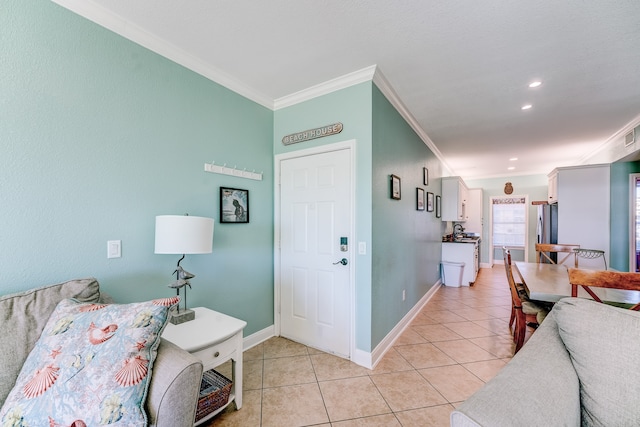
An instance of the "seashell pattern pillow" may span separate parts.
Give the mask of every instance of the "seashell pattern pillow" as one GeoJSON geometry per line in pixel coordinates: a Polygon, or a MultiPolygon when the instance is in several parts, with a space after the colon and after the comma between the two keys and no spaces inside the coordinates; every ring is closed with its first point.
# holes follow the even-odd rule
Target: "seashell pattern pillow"
{"type": "Polygon", "coordinates": [[[173,309],[179,301],[178,296],[141,303],[123,304],[82,303],[74,299],[66,299],[60,302],[49,319],[38,341],[25,362],[13,388],[0,411],[0,426],[72,426],[76,427],[109,425],[120,426],[147,426],[147,419],[144,407],[152,369],[161,335],[173,309]]]}

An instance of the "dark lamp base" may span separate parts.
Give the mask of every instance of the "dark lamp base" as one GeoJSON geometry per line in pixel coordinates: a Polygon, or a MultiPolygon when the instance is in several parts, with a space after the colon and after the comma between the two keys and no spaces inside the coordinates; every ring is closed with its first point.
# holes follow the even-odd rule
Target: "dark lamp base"
{"type": "Polygon", "coordinates": [[[170,322],[175,325],[176,325],[190,321],[195,319],[195,312],[192,310],[188,309],[184,309],[179,312],[175,312],[171,315],[170,322]]]}

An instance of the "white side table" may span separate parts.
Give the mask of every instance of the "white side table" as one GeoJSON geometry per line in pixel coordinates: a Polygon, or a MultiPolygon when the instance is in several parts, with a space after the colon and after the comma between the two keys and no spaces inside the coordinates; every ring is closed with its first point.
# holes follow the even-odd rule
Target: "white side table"
{"type": "Polygon", "coordinates": [[[235,400],[237,409],[242,407],[242,392],[243,364],[242,360],[243,346],[243,332],[246,322],[206,308],[192,308],[195,312],[195,319],[178,325],[168,324],[163,332],[162,337],[168,340],[202,360],[205,371],[215,368],[228,360],[232,360],[232,379],[233,383],[228,403],[222,407],[198,421],[195,425],[201,424],[214,416],[235,400]]]}

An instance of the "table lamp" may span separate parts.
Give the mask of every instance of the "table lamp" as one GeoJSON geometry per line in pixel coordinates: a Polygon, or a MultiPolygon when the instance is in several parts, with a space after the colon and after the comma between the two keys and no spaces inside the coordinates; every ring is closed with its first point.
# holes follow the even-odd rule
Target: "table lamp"
{"type": "Polygon", "coordinates": [[[176,280],[167,286],[175,288],[178,296],[180,295],[180,289],[184,287],[184,309],[180,310],[179,304],[177,312],[173,314],[170,320],[172,324],[179,324],[195,319],[195,311],[187,309],[187,287],[191,287],[189,280],[195,276],[181,268],[180,263],[187,254],[203,254],[212,252],[212,246],[214,222],[212,218],[182,215],[166,215],[156,216],[155,237],[155,254],[166,254],[183,255],[178,261],[175,271],[176,280]]]}

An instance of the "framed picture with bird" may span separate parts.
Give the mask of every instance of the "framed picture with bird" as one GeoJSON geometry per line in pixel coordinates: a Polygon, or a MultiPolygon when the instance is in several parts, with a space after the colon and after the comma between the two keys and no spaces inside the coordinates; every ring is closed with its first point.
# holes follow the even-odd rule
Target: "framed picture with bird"
{"type": "Polygon", "coordinates": [[[220,223],[249,223],[249,191],[247,190],[224,187],[220,187],[220,223]]]}

